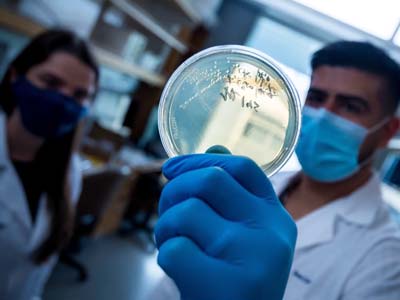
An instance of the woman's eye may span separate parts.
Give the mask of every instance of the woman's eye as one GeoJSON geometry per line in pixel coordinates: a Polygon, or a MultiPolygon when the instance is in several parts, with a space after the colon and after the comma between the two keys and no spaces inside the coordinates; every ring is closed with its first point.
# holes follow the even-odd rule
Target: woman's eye
{"type": "Polygon", "coordinates": [[[60,86],[61,82],[57,78],[51,77],[42,77],[41,80],[45,88],[52,89],[54,89],[60,86]]]}
{"type": "Polygon", "coordinates": [[[74,96],[75,99],[81,102],[82,101],[86,100],[89,96],[87,92],[81,91],[79,91],[75,93],[74,96]]]}

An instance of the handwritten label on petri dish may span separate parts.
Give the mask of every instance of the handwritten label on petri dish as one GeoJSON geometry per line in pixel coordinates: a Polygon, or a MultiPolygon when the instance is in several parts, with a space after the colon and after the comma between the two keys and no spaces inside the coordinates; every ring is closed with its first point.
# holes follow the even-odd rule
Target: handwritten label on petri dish
{"type": "Polygon", "coordinates": [[[207,85],[200,87],[198,91],[188,99],[181,104],[180,104],[179,108],[185,110],[189,104],[218,83],[223,83],[223,86],[219,93],[219,95],[224,102],[237,102],[243,109],[251,109],[257,112],[265,99],[272,99],[278,96],[277,91],[279,87],[276,81],[269,76],[266,72],[253,66],[247,65],[243,66],[237,63],[230,66],[232,67],[224,72],[218,69],[214,70],[209,70],[210,72],[201,71],[190,78],[189,83],[198,86],[200,81],[193,80],[200,78],[203,82],[207,82],[207,85]]]}
{"type": "Polygon", "coordinates": [[[223,77],[226,84],[220,94],[223,101],[227,101],[238,102],[242,108],[252,109],[257,113],[263,99],[267,97],[271,99],[277,96],[277,89],[267,73],[259,69],[255,71],[248,68],[243,67],[239,64],[235,64],[232,69],[231,73],[223,77]]]}

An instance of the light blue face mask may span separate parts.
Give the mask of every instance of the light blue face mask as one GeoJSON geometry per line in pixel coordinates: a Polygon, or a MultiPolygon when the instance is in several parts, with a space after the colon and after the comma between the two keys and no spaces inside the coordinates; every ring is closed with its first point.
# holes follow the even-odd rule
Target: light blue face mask
{"type": "Polygon", "coordinates": [[[360,148],[367,135],[377,130],[387,122],[387,118],[370,129],[365,128],[330,112],[324,109],[315,109],[306,105],[303,109],[302,127],[298,144],[296,148],[296,153],[303,170],[305,174],[318,181],[325,182],[336,182],[350,177],[359,171],[363,164],[369,161],[369,158],[364,162],[359,163],[358,159],[360,148]]]}

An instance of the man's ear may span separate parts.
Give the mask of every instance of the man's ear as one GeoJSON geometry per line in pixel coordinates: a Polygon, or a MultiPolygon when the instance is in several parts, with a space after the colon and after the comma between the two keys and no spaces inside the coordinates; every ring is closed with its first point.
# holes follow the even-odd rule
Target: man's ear
{"type": "Polygon", "coordinates": [[[396,134],[400,127],[400,118],[395,116],[393,116],[388,122],[384,128],[384,138],[383,138],[380,146],[383,147],[385,147],[389,142],[396,134]]]}

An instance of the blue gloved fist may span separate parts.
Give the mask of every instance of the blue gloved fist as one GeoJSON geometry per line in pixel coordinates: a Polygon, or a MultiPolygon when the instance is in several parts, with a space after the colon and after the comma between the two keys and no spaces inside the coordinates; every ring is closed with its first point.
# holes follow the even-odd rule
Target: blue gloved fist
{"type": "Polygon", "coordinates": [[[155,230],[157,244],[159,248],[158,263],[175,282],[180,291],[183,300],[236,300],[259,300],[263,299],[274,300],[282,299],[291,266],[297,232],[294,222],[280,203],[268,179],[260,168],[248,158],[221,154],[196,154],[173,158],[166,162],[163,168],[164,175],[170,180],[165,187],[160,198],[159,211],[160,217],[155,230]]]}

